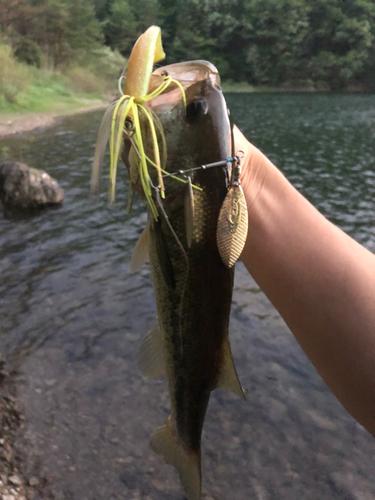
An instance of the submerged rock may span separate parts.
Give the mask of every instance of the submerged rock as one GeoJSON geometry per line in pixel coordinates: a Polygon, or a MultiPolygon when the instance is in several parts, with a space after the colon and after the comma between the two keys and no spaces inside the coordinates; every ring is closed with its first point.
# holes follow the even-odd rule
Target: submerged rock
{"type": "Polygon", "coordinates": [[[58,204],[62,203],[64,196],[64,191],[59,186],[56,180],[42,170],[31,168],[22,163],[9,161],[0,164],[0,199],[4,206],[10,207],[29,208],[41,207],[45,205],[58,204]]]}

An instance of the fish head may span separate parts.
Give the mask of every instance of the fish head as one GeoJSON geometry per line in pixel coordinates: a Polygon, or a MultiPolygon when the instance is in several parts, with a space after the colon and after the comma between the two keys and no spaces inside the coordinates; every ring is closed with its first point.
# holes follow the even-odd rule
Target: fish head
{"type": "MultiPolygon", "coordinates": [[[[195,82],[186,89],[186,110],[180,93],[178,100],[175,92],[160,95],[149,103],[151,108],[161,123],[166,143],[167,154],[165,168],[168,173],[182,172],[177,175],[183,179],[188,175],[193,183],[204,188],[207,184],[219,182],[226,186],[225,172],[221,167],[205,170],[200,168],[204,164],[225,160],[230,154],[230,126],[227,106],[220,87],[210,77],[195,82]]],[[[165,184],[166,197],[169,192],[175,194],[185,186],[172,178],[165,177],[165,184]]]]}
{"type": "MultiPolygon", "coordinates": [[[[194,63],[172,65],[172,76],[191,78],[192,83],[185,89],[186,108],[182,95],[181,88],[169,89],[147,103],[154,118],[162,160],[163,169],[170,174],[176,174],[180,179],[185,180],[189,176],[193,184],[203,188],[214,185],[227,186],[227,175],[225,170],[221,167],[205,171],[199,168],[205,164],[225,160],[230,154],[230,127],[227,106],[221,88],[216,82],[218,76],[216,68],[209,63],[203,62],[198,64],[194,63]]],[[[163,176],[166,200],[165,208],[175,209],[176,203],[170,203],[170,200],[178,200],[186,185],[177,181],[173,176],[163,176]]],[[[134,170],[131,178],[136,179],[132,187],[142,195],[142,187],[138,177],[134,174],[138,160],[136,153],[130,141],[125,140],[125,146],[123,151],[122,158],[129,171],[134,170]]],[[[152,142],[147,123],[145,121],[142,125],[146,154],[152,157],[152,142]]],[[[148,170],[153,186],[158,186],[157,170],[150,166],[148,170]]],[[[161,72],[162,68],[156,70],[161,72]]]]}

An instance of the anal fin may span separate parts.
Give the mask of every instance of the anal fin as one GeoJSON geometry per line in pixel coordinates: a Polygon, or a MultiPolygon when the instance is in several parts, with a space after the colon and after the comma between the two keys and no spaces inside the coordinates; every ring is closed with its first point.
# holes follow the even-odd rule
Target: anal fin
{"type": "Polygon", "coordinates": [[[244,391],[239,380],[238,376],[233,359],[230,347],[229,339],[226,339],[223,344],[222,359],[219,376],[217,382],[216,387],[225,389],[228,391],[233,393],[243,399],[247,399],[244,391]]]}
{"type": "Polygon", "coordinates": [[[163,335],[159,325],[155,325],[149,332],[142,342],[138,354],[138,364],[142,374],[147,377],[156,377],[165,374],[165,367],[163,347],[163,335]]]}
{"type": "Polygon", "coordinates": [[[151,439],[150,444],[151,448],[159,455],[163,458],[165,462],[174,466],[178,472],[180,477],[180,481],[186,493],[188,500],[200,500],[201,496],[201,463],[200,450],[187,449],[179,440],[175,423],[171,415],[162,427],[156,430],[151,439]]]}

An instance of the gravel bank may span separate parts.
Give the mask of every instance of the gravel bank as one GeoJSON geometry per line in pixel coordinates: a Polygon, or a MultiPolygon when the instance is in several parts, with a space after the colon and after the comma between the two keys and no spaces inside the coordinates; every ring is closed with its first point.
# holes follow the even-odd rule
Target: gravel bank
{"type": "Polygon", "coordinates": [[[23,422],[24,418],[17,407],[15,396],[15,385],[10,374],[4,370],[4,362],[0,360],[0,496],[1,500],[35,500],[35,495],[33,487],[39,482],[37,478],[31,478],[27,479],[23,477],[20,471],[21,459],[14,450],[14,443],[16,432],[23,427],[23,422]]]}
{"type": "Polygon", "coordinates": [[[81,107],[69,110],[64,110],[57,112],[15,114],[9,115],[0,115],[0,137],[4,137],[18,134],[40,128],[46,128],[54,125],[57,121],[63,117],[95,110],[96,109],[106,108],[108,105],[108,101],[98,100],[87,101],[87,104],[81,107]]]}

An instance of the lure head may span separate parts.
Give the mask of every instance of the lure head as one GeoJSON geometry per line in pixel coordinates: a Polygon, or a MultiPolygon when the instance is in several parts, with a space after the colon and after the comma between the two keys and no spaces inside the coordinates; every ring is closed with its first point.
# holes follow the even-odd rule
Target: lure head
{"type": "Polygon", "coordinates": [[[149,86],[153,65],[166,57],[162,46],[161,37],[161,29],[156,26],[151,26],[148,30],[139,37],[134,46],[128,61],[127,74],[124,87],[124,94],[132,96],[137,100],[141,100],[147,93],[149,86]]]}

